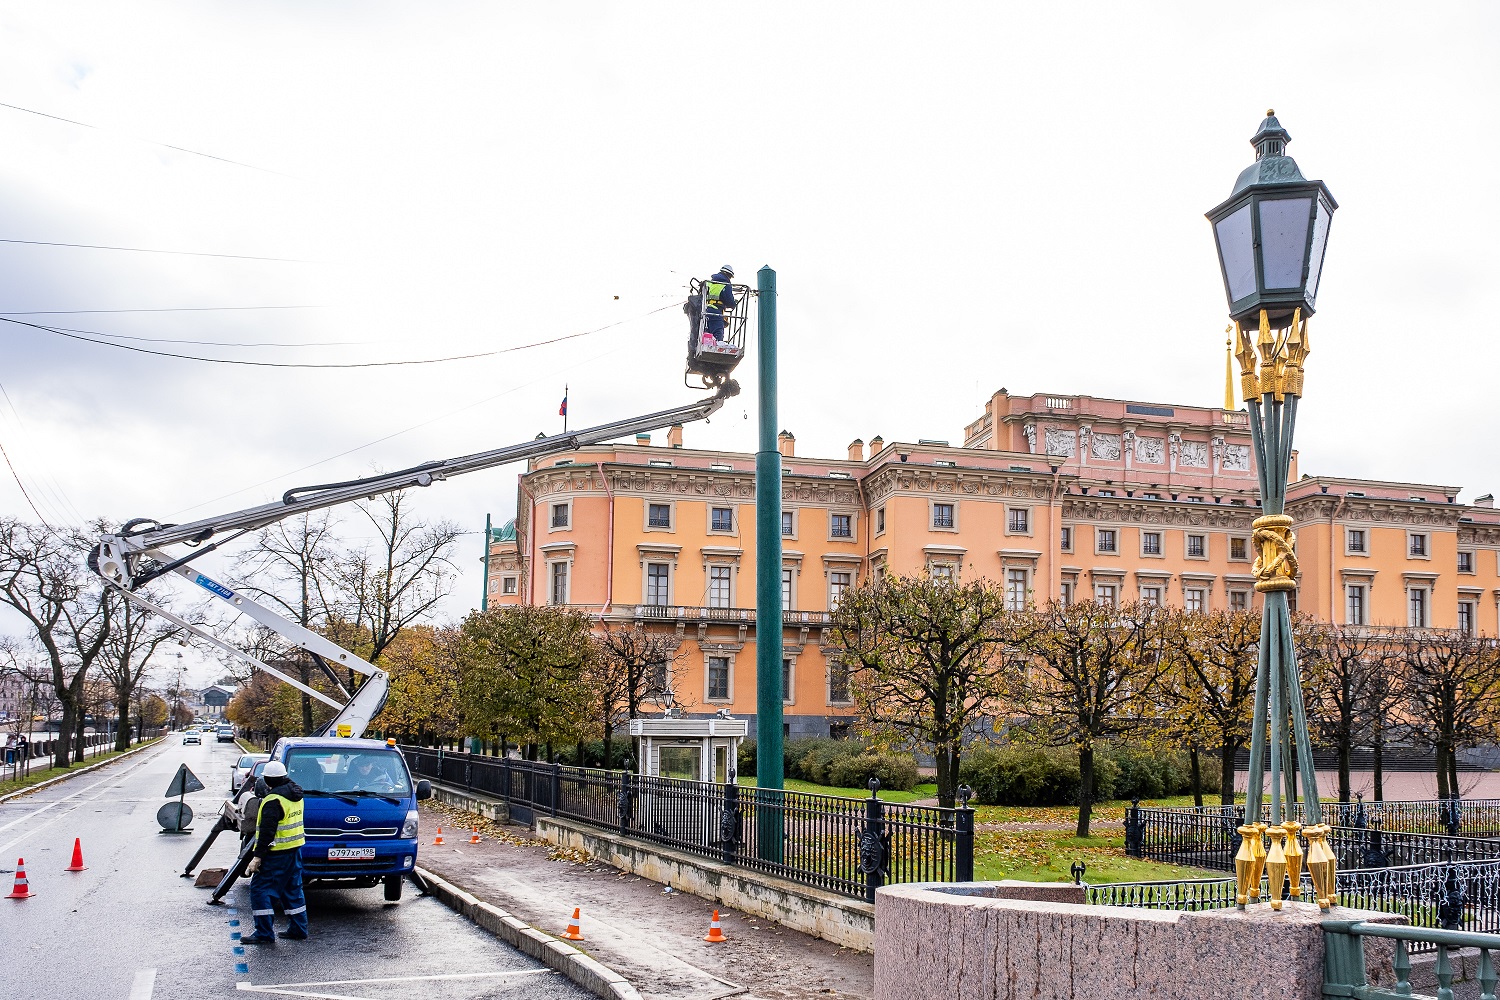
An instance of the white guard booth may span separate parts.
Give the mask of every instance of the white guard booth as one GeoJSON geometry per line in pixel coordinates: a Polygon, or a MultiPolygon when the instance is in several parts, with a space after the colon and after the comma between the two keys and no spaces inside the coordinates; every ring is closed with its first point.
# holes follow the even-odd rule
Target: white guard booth
{"type": "Polygon", "coordinates": [[[731,772],[736,770],[738,747],[747,734],[747,721],[725,717],[690,718],[669,715],[659,718],[638,718],[630,721],[629,732],[636,741],[640,773],[650,776],[721,783],[729,781],[731,772]]]}

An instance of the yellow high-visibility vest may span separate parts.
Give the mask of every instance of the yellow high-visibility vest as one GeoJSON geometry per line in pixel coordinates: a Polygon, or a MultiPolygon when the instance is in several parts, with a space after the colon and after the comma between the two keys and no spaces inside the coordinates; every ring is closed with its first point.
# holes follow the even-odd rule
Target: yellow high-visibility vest
{"type": "Polygon", "coordinates": [[[257,815],[257,828],[259,824],[260,812],[268,802],[275,800],[281,803],[283,815],[277,826],[270,850],[274,852],[300,848],[305,842],[303,823],[304,801],[298,800],[294,802],[274,792],[261,802],[257,815]]]}
{"type": "Polygon", "coordinates": [[[716,309],[722,311],[722,304],[721,297],[726,287],[726,283],[710,281],[705,284],[707,289],[706,302],[707,308],[716,309]]]}

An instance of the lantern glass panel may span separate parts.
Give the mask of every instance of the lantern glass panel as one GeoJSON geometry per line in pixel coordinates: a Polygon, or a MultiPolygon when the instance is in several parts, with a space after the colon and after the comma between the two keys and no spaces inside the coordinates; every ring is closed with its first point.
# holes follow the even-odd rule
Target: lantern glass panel
{"type": "Polygon", "coordinates": [[[1256,292],[1254,252],[1251,219],[1251,205],[1247,203],[1230,215],[1218,222],[1215,227],[1219,250],[1226,277],[1231,303],[1242,299],[1256,292]]]}
{"type": "Polygon", "coordinates": [[[1332,215],[1324,202],[1319,198],[1310,251],[1310,265],[1306,296],[1309,304],[1315,304],[1328,233],[1332,215]]]}
{"type": "Polygon", "coordinates": [[[1261,241],[1265,288],[1270,289],[1300,288],[1302,282],[1311,210],[1311,198],[1290,198],[1262,201],[1260,205],[1261,241]]]}

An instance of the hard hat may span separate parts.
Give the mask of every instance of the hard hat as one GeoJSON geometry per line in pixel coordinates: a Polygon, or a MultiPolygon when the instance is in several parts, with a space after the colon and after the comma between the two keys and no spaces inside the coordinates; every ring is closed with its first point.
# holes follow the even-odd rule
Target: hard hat
{"type": "Polygon", "coordinates": [[[267,779],[284,778],[288,775],[285,765],[278,761],[273,760],[267,763],[263,769],[262,776],[267,779]]]}
{"type": "Polygon", "coordinates": [[[720,268],[721,272],[730,278],[734,277],[734,271],[732,266],[726,264],[720,268]]]}

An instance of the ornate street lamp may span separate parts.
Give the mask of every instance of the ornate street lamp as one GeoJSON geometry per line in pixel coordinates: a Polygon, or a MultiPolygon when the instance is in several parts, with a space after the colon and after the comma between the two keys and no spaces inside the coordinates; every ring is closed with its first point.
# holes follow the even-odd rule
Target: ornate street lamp
{"type": "Polygon", "coordinates": [[[1291,898],[1299,898],[1304,855],[1297,834],[1307,839],[1306,861],[1320,908],[1327,910],[1335,900],[1335,860],[1325,840],[1331,828],[1323,826],[1299,669],[1291,629],[1288,600],[1298,574],[1292,519],[1283,513],[1297,409],[1303,390],[1305,360],[1309,352],[1308,318],[1314,312],[1329,228],[1337,204],[1322,181],[1307,180],[1284,150],[1290,137],[1270,111],[1252,140],[1257,160],[1241,173],[1228,200],[1210,211],[1240,361],[1242,393],[1248,407],[1262,502],[1262,515],[1253,522],[1255,588],[1264,595],[1249,766],[1246,814],[1236,861],[1238,907],[1259,901],[1261,873],[1268,873],[1271,908],[1280,911],[1283,878],[1289,878],[1291,898]],[[1289,765],[1293,740],[1301,766],[1304,828],[1289,808],[1297,799],[1296,779],[1289,765]],[[1263,794],[1269,769],[1269,822],[1263,821],[1263,794]]]}

